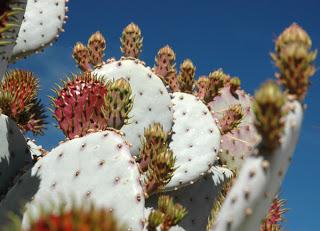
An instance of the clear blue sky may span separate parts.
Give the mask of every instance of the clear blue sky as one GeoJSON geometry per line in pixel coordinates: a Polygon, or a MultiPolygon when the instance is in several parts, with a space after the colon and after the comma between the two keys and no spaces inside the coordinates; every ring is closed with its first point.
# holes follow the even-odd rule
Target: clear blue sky
{"type": "MultiPolygon", "coordinates": [[[[41,79],[41,99],[48,105],[47,95],[52,95],[50,88],[54,87],[54,83],[68,74],[77,71],[71,56],[73,44],[78,40],[86,42],[91,33],[100,30],[106,36],[108,43],[107,56],[120,57],[119,45],[119,37],[124,26],[133,21],[139,25],[142,30],[144,38],[144,44],[142,58],[148,65],[153,66],[154,57],[158,49],[166,44],[170,44],[176,52],[178,65],[184,58],[191,58],[197,67],[197,76],[202,75],[221,67],[228,73],[241,78],[243,88],[251,93],[267,78],[272,78],[275,70],[268,53],[273,50],[273,41],[282,30],[294,21],[304,27],[312,38],[314,48],[320,49],[320,0],[238,0],[220,1],[206,0],[191,1],[187,0],[181,1],[168,0],[154,1],[141,0],[137,1],[70,0],[69,9],[69,19],[65,28],[65,32],[54,46],[45,50],[44,54],[36,55],[15,65],[35,72],[41,79]]],[[[319,145],[320,131],[320,71],[314,78],[308,95],[306,99],[308,106],[306,113],[300,140],[282,190],[282,196],[289,200],[287,205],[290,209],[286,216],[289,221],[285,224],[286,230],[299,231],[314,231],[319,230],[320,208],[320,173],[319,169],[320,157],[319,145]]],[[[51,118],[46,135],[38,138],[39,143],[49,149],[55,146],[63,137],[59,130],[54,127],[55,121],[51,118]]],[[[318,68],[320,58],[316,63],[318,68]]]]}

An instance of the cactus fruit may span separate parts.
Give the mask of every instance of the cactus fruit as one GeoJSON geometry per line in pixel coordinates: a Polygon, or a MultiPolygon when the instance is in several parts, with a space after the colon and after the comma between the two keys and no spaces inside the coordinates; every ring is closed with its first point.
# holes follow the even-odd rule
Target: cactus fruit
{"type": "Polygon", "coordinates": [[[117,129],[121,129],[123,125],[128,123],[129,118],[129,114],[132,109],[134,100],[132,96],[132,92],[131,87],[129,83],[126,79],[118,79],[112,82],[110,80],[107,84],[107,91],[106,95],[104,99],[104,104],[101,109],[104,116],[108,123],[108,126],[117,129]]]}
{"type": "Polygon", "coordinates": [[[178,82],[180,89],[181,92],[190,93],[192,93],[195,80],[194,81],[195,76],[195,72],[196,68],[195,67],[190,59],[185,59],[187,60],[184,60],[180,67],[180,72],[178,76],[178,82]]]}
{"type": "Polygon", "coordinates": [[[171,101],[168,92],[158,76],[157,76],[141,62],[141,61],[124,58],[124,59],[117,61],[111,61],[98,68],[93,71],[93,74],[102,77],[106,80],[110,80],[123,78],[127,79],[131,87],[134,100],[132,109],[129,115],[129,119],[128,124],[124,125],[121,130],[125,133],[126,139],[133,145],[131,149],[132,154],[137,155],[139,154],[140,139],[143,135],[144,131],[149,125],[157,122],[161,124],[166,132],[170,130],[172,123],[171,101]]]}
{"type": "Polygon", "coordinates": [[[147,209],[146,214],[148,217],[147,225],[146,229],[149,231],[154,231],[158,230],[165,231],[170,231],[174,230],[179,227],[176,225],[181,222],[182,219],[186,216],[187,212],[187,211],[181,204],[177,203],[175,203],[172,197],[165,195],[163,195],[158,197],[157,205],[157,209],[147,209]]]}
{"type": "Polygon", "coordinates": [[[67,10],[66,4],[67,0],[58,0],[54,1],[48,0],[42,0],[40,1],[28,1],[25,12],[23,22],[20,29],[15,45],[13,49],[13,54],[12,59],[13,61],[24,57],[30,54],[41,50],[45,47],[52,44],[53,41],[59,37],[59,32],[63,32],[63,25],[66,19],[67,18],[65,14],[67,10]]]}
{"type": "Polygon", "coordinates": [[[30,171],[25,174],[9,192],[6,198],[0,205],[1,222],[6,222],[5,215],[10,211],[17,212],[20,207],[20,203],[27,202],[26,208],[26,212],[23,218],[22,227],[26,229],[30,228],[30,224],[27,218],[26,213],[35,218],[41,215],[38,206],[39,203],[45,208],[50,205],[50,200],[58,204],[59,195],[64,197],[68,206],[74,200],[80,202],[87,199],[91,199],[97,207],[110,209],[119,222],[127,225],[128,229],[135,230],[142,230],[142,222],[144,218],[144,198],[142,188],[139,179],[140,174],[134,160],[129,151],[129,147],[120,134],[110,130],[92,133],[80,138],[76,138],[63,143],[39,160],[30,171]],[[25,195],[26,191],[27,187],[29,191],[29,195],[25,195]],[[33,181],[33,185],[29,183],[33,181]]]}
{"type": "Polygon", "coordinates": [[[177,77],[175,59],[176,61],[176,56],[174,52],[170,46],[166,45],[159,50],[155,58],[155,64],[154,71],[157,75],[161,77],[165,84],[168,85],[171,90],[171,91],[175,92],[179,91],[179,85],[177,77]]]}
{"type": "Polygon", "coordinates": [[[83,71],[89,71],[91,68],[91,61],[98,58],[91,57],[93,58],[89,57],[94,53],[90,53],[89,49],[83,44],[81,42],[77,42],[74,47],[73,49],[73,53],[72,55],[76,62],[79,68],[83,71]]]}
{"type": "Polygon", "coordinates": [[[166,190],[172,190],[187,184],[191,184],[207,173],[210,168],[215,162],[219,150],[220,142],[220,133],[215,121],[207,107],[199,100],[195,96],[185,93],[177,92],[172,94],[174,95],[172,100],[174,115],[174,124],[172,128],[173,135],[169,147],[173,152],[176,159],[175,167],[177,168],[170,182],[166,186],[166,190]]]}
{"type": "Polygon", "coordinates": [[[103,63],[104,53],[104,52],[106,48],[106,41],[102,34],[98,31],[96,32],[90,36],[87,47],[88,47],[90,53],[91,63],[95,66],[103,63]]]}
{"type": "Polygon", "coordinates": [[[309,78],[315,73],[315,67],[313,63],[316,57],[317,53],[316,51],[310,51],[312,43],[310,38],[308,34],[297,24],[293,23],[293,24],[281,33],[277,39],[275,43],[275,52],[270,54],[275,64],[279,69],[279,73],[276,74],[276,76],[285,87],[290,95],[295,96],[299,100],[303,100],[310,84],[309,78]]]}
{"type": "Polygon", "coordinates": [[[11,58],[12,53],[19,30],[22,22],[27,0],[3,0],[0,4],[0,61],[0,80],[2,77],[6,70],[8,63],[11,58]]]}
{"type": "MultiPolygon", "coordinates": [[[[215,201],[220,189],[221,184],[230,177],[232,173],[227,169],[222,168],[218,167],[212,167],[209,174],[203,177],[198,181],[193,184],[179,189],[175,191],[167,192],[164,194],[171,196],[175,202],[179,203],[187,209],[188,213],[179,225],[186,230],[191,231],[195,231],[204,230],[207,224],[211,209],[212,205],[215,201]]],[[[159,195],[154,195],[147,199],[146,202],[147,206],[156,207],[157,202],[159,195]]]]}
{"type": "Polygon", "coordinates": [[[205,102],[206,101],[208,96],[206,95],[209,93],[207,93],[210,86],[210,80],[205,76],[200,76],[198,80],[196,81],[195,88],[196,92],[195,95],[201,100],[205,102]]]}
{"type": "Polygon", "coordinates": [[[38,81],[34,74],[30,72],[21,70],[14,70],[14,71],[7,73],[4,78],[0,84],[0,111],[4,114],[12,118],[17,124],[24,132],[31,131],[35,134],[42,134],[46,122],[44,121],[46,117],[44,113],[44,106],[40,102],[37,97],[38,89],[38,81]]]}
{"type": "Polygon", "coordinates": [[[259,136],[254,126],[254,115],[252,109],[252,98],[242,90],[239,89],[232,92],[232,86],[228,84],[226,86],[218,91],[218,95],[208,105],[214,117],[219,120],[222,133],[222,140],[221,149],[219,153],[219,157],[222,164],[226,165],[230,169],[236,172],[240,169],[244,159],[250,154],[251,154],[254,148],[260,140],[259,136]]]}
{"type": "Polygon", "coordinates": [[[130,24],[126,26],[122,33],[121,40],[120,38],[121,44],[121,50],[124,56],[127,57],[138,58],[142,50],[142,45],[143,39],[141,35],[141,31],[137,24],[133,24],[135,23],[130,23],[130,24]]]}
{"type": "Polygon", "coordinates": [[[8,189],[11,185],[14,178],[19,174],[21,169],[32,162],[28,147],[25,139],[19,128],[17,126],[14,121],[7,117],[6,115],[0,114],[0,183],[0,195],[3,195],[8,189]]]}
{"type": "Polygon", "coordinates": [[[256,126],[257,130],[262,137],[261,147],[267,150],[272,151],[280,145],[280,139],[283,132],[284,127],[284,123],[283,118],[285,117],[286,113],[284,106],[286,102],[286,95],[282,94],[282,93],[279,87],[275,82],[269,81],[261,87],[261,89],[257,92],[253,109],[256,115],[255,128],[256,126]]]}

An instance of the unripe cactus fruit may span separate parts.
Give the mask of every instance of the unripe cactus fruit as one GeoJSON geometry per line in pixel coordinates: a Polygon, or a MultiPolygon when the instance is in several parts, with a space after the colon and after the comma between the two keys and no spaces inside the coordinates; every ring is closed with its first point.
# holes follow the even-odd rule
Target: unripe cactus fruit
{"type": "Polygon", "coordinates": [[[271,53],[271,56],[275,64],[279,69],[279,73],[275,75],[286,88],[288,90],[288,94],[293,96],[299,100],[303,100],[310,84],[309,78],[314,75],[315,71],[315,67],[313,63],[316,57],[317,53],[316,51],[310,51],[312,43],[310,38],[308,34],[298,25],[294,23],[290,27],[283,31],[281,35],[277,38],[275,46],[275,53],[271,53]]]}
{"type": "Polygon", "coordinates": [[[178,82],[180,89],[181,92],[190,93],[192,93],[194,82],[196,68],[195,67],[190,59],[185,59],[187,60],[184,60],[180,67],[180,72],[178,76],[178,82]]]}
{"type": "Polygon", "coordinates": [[[87,47],[88,47],[90,54],[90,58],[91,64],[93,64],[95,66],[103,63],[104,53],[104,52],[106,48],[106,41],[102,34],[98,31],[96,32],[90,36],[87,47]]]}
{"type": "Polygon", "coordinates": [[[73,53],[72,55],[76,62],[79,68],[83,71],[88,71],[91,69],[90,62],[91,62],[90,53],[89,49],[83,44],[81,42],[77,42],[74,47],[73,49],[73,53]]]}
{"type": "Polygon", "coordinates": [[[179,85],[177,77],[175,60],[176,62],[176,56],[174,52],[170,46],[166,45],[159,50],[155,58],[155,64],[154,71],[157,75],[161,77],[165,84],[167,84],[173,92],[179,91],[179,85]]]}
{"type": "Polygon", "coordinates": [[[255,125],[257,130],[262,137],[262,141],[260,145],[265,149],[271,151],[280,145],[280,139],[282,135],[284,127],[284,118],[287,112],[284,106],[286,102],[286,95],[281,92],[280,87],[275,83],[270,81],[261,86],[259,91],[256,92],[254,106],[253,108],[255,113],[256,117],[255,125]]]}
{"type": "Polygon", "coordinates": [[[135,23],[131,23],[123,30],[122,35],[120,40],[121,42],[121,50],[123,54],[123,56],[127,57],[138,58],[142,50],[142,43],[143,39],[141,35],[141,31],[137,24],[133,24],[135,23]]]}
{"type": "Polygon", "coordinates": [[[104,98],[104,104],[101,108],[103,114],[108,123],[108,126],[116,129],[120,129],[124,124],[128,122],[129,118],[129,114],[133,106],[133,102],[132,91],[129,82],[125,79],[118,79],[113,82],[109,81],[107,84],[107,92],[104,98]]]}

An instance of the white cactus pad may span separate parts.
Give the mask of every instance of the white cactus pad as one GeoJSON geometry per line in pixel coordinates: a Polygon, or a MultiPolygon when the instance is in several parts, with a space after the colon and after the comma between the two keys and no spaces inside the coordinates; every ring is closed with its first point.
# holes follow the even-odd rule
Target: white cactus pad
{"type": "Polygon", "coordinates": [[[0,114],[0,194],[6,191],[10,184],[24,166],[32,162],[31,158],[26,141],[22,133],[13,120],[2,114],[0,114]]]}
{"type": "MultiPolygon", "coordinates": [[[[23,176],[18,184],[10,191],[5,200],[0,206],[0,220],[2,220],[5,213],[11,210],[16,211],[19,207],[21,200],[33,200],[26,205],[26,214],[36,217],[39,212],[39,203],[46,208],[52,201],[58,203],[62,195],[68,206],[73,201],[80,202],[86,199],[90,199],[99,207],[111,209],[118,220],[132,230],[141,230],[143,226],[144,212],[144,198],[142,188],[139,179],[139,173],[138,168],[130,152],[127,144],[118,133],[111,131],[105,131],[90,134],[83,137],[74,139],[61,144],[36,163],[32,169],[23,176]]],[[[23,227],[28,227],[28,220],[26,215],[23,216],[23,227]]]]}
{"type": "Polygon", "coordinates": [[[106,80],[110,80],[122,78],[126,78],[130,83],[134,98],[134,104],[129,116],[130,117],[129,124],[125,125],[121,130],[125,133],[125,138],[133,145],[131,151],[133,155],[137,155],[139,152],[141,138],[144,134],[144,128],[147,128],[151,124],[157,122],[161,123],[165,131],[169,131],[171,129],[172,123],[171,100],[168,92],[160,78],[153,73],[150,68],[145,67],[140,61],[136,60],[123,59],[119,61],[112,61],[95,70],[93,73],[99,76],[103,76],[106,80]]]}
{"type": "Polygon", "coordinates": [[[17,40],[13,50],[13,54],[12,61],[24,57],[34,52],[41,50],[45,47],[49,45],[58,38],[58,34],[63,31],[63,25],[65,21],[66,5],[66,0],[29,0],[27,4],[23,22],[21,26],[17,40]]]}
{"type": "Polygon", "coordinates": [[[2,32],[0,38],[0,80],[1,80],[7,68],[7,66],[11,58],[12,53],[19,31],[19,29],[21,25],[25,11],[26,5],[27,0],[1,0],[1,2],[4,1],[9,2],[9,6],[11,9],[18,8],[22,10],[16,15],[8,18],[8,24],[14,24],[15,26],[5,32],[2,32]]]}
{"type": "Polygon", "coordinates": [[[169,146],[173,152],[176,159],[175,167],[177,168],[170,182],[166,186],[166,190],[171,190],[184,185],[192,183],[200,178],[201,176],[206,174],[216,159],[220,144],[220,132],[213,117],[207,107],[201,101],[191,94],[177,92],[172,94],[174,95],[172,100],[174,115],[174,124],[172,129],[173,135],[169,146]]]}
{"type": "Polygon", "coordinates": [[[233,105],[240,104],[242,108],[244,113],[244,117],[237,129],[222,136],[221,153],[220,151],[219,156],[223,163],[227,165],[231,169],[237,172],[241,167],[242,163],[246,156],[250,155],[260,139],[258,134],[253,124],[254,118],[253,112],[251,106],[252,102],[252,98],[242,90],[237,90],[235,95],[231,94],[230,87],[226,87],[220,90],[220,95],[214,98],[214,100],[208,104],[213,116],[218,119],[222,118],[223,114],[229,107],[233,105]]]}
{"type": "Polygon", "coordinates": [[[235,183],[228,195],[217,218],[217,222],[212,230],[219,231],[238,231],[259,230],[262,219],[264,219],[273,199],[278,192],[283,179],[287,170],[298,139],[301,124],[303,116],[303,111],[300,102],[290,102],[289,107],[293,109],[287,116],[281,145],[272,153],[262,153],[262,156],[251,156],[246,159],[235,183]]]}
{"type": "MultiPolygon", "coordinates": [[[[165,193],[165,194],[173,197],[175,203],[179,203],[187,209],[188,213],[179,225],[186,230],[191,231],[196,231],[205,230],[208,223],[208,219],[210,215],[212,207],[220,190],[221,183],[230,175],[230,171],[224,168],[214,167],[211,172],[211,173],[201,179],[195,183],[191,185],[182,188],[178,190],[165,193]]],[[[154,195],[146,201],[148,206],[156,206],[156,202],[158,198],[158,195],[154,195]]]]}

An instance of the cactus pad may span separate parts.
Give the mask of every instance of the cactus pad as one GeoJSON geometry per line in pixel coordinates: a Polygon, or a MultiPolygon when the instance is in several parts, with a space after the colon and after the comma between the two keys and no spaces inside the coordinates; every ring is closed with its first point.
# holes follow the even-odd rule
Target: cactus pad
{"type": "Polygon", "coordinates": [[[250,154],[255,146],[260,140],[258,135],[254,126],[254,116],[251,106],[252,102],[252,98],[242,90],[236,90],[233,94],[231,91],[229,85],[219,91],[219,95],[215,97],[213,101],[208,104],[208,108],[209,107],[214,117],[220,120],[224,114],[231,106],[240,105],[244,114],[243,118],[237,128],[227,133],[222,136],[221,152],[219,154],[222,164],[226,164],[228,168],[235,171],[239,170],[245,157],[250,154]]]}
{"type": "Polygon", "coordinates": [[[172,94],[174,95],[172,100],[174,115],[174,120],[172,140],[169,145],[176,158],[175,166],[177,167],[173,177],[166,187],[168,189],[173,189],[180,186],[192,183],[197,180],[208,171],[216,159],[219,150],[220,142],[220,132],[213,117],[207,107],[201,101],[191,94],[177,92],[172,94]]]}
{"type": "Polygon", "coordinates": [[[128,80],[131,86],[132,92],[134,99],[133,107],[129,116],[128,124],[123,126],[121,130],[125,133],[125,138],[133,145],[131,149],[132,154],[137,155],[139,152],[140,140],[144,133],[144,128],[147,128],[151,124],[157,122],[162,123],[164,130],[168,132],[171,128],[172,124],[172,120],[171,103],[169,94],[159,77],[154,74],[149,68],[145,67],[141,61],[127,59],[123,59],[118,61],[111,61],[92,72],[99,77],[103,77],[107,80],[116,80],[120,78],[124,78],[128,80]]]}
{"type": "Polygon", "coordinates": [[[26,56],[34,52],[41,50],[45,47],[49,45],[55,40],[59,37],[59,32],[63,32],[63,25],[66,19],[65,14],[67,10],[66,5],[67,0],[58,0],[54,1],[50,0],[41,0],[37,1],[28,1],[26,8],[23,22],[20,29],[16,44],[13,49],[13,55],[12,59],[15,60],[26,56]]]}
{"type": "Polygon", "coordinates": [[[0,194],[5,193],[13,180],[18,174],[21,169],[27,164],[32,162],[28,147],[26,141],[21,132],[13,120],[2,114],[0,114],[0,183],[0,194]]]}
{"type": "MultiPolygon", "coordinates": [[[[63,196],[69,205],[73,201],[80,202],[86,198],[91,200],[99,207],[110,209],[120,223],[126,224],[132,230],[141,230],[142,222],[144,218],[144,200],[142,188],[140,184],[138,168],[130,154],[128,145],[117,132],[107,130],[107,131],[92,133],[80,138],[74,139],[61,144],[36,163],[33,168],[22,177],[18,184],[13,187],[1,205],[0,214],[4,215],[8,211],[17,209],[22,200],[27,200],[26,196],[34,200],[26,205],[26,212],[34,217],[39,216],[39,210],[37,205],[40,203],[45,208],[50,205],[50,199],[54,202],[59,203],[58,199],[63,196]],[[25,188],[28,188],[29,192],[24,192],[25,188]]],[[[26,216],[23,217],[23,227],[28,227],[28,221],[26,216]]]]}

